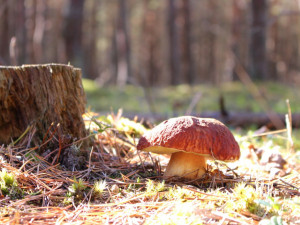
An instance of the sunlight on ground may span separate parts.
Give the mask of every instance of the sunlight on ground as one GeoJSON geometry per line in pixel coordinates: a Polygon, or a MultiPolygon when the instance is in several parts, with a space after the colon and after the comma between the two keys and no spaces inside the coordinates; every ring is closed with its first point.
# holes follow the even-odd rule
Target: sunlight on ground
{"type": "Polygon", "coordinates": [[[211,111],[219,111],[219,94],[223,93],[225,100],[225,105],[229,111],[254,112],[262,112],[265,108],[269,108],[278,113],[287,113],[286,99],[289,99],[292,112],[300,112],[300,106],[298,102],[300,95],[297,87],[278,83],[267,82],[256,84],[260,91],[260,97],[254,96],[242,83],[238,82],[224,83],[220,88],[208,84],[192,86],[186,85],[182,85],[170,87],[154,87],[150,89],[144,89],[138,86],[128,85],[122,89],[114,86],[110,86],[98,87],[94,81],[84,79],[83,84],[87,97],[88,105],[94,111],[105,112],[115,111],[122,107],[125,113],[148,113],[153,110],[157,113],[171,115],[175,113],[184,114],[197,94],[199,97],[198,102],[193,110],[197,113],[211,111]]]}
{"type": "MultiPolygon", "coordinates": [[[[240,160],[230,163],[225,163],[218,161],[209,161],[206,174],[200,179],[190,181],[177,177],[169,179],[163,179],[164,170],[169,160],[169,156],[137,151],[136,145],[140,137],[147,129],[137,119],[131,120],[122,116],[122,109],[115,114],[101,114],[89,112],[82,117],[93,141],[87,150],[88,156],[85,160],[86,169],[72,171],[66,170],[59,164],[51,164],[46,157],[58,157],[58,149],[65,150],[56,133],[46,135],[48,140],[44,145],[51,152],[46,156],[39,156],[35,150],[39,147],[25,147],[33,135],[30,131],[19,143],[25,143],[25,146],[17,145],[2,146],[0,153],[0,192],[0,224],[27,224],[31,223],[56,224],[155,224],[159,225],[176,224],[280,224],[299,224],[300,220],[300,174],[300,161],[299,146],[295,140],[294,150],[287,136],[286,130],[278,130],[274,132],[266,130],[245,130],[239,129],[233,130],[242,152],[240,160]]],[[[74,141],[71,146],[74,151],[79,151],[78,141],[74,141]]],[[[293,134],[299,135],[294,129],[293,134]]]]}

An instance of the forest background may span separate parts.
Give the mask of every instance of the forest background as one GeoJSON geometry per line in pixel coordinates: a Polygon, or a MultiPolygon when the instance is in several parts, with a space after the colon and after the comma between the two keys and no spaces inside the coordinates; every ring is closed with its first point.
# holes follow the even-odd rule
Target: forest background
{"type": "Polygon", "coordinates": [[[231,0],[227,1],[213,0],[167,0],[163,1],[151,0],[72,0],[67,1],[55,0],[40,1],[36,0],[0,0],[0,65],[13,65],[47,63],[58,63],[71,64],[82,69],[84,78],[95,80],[99,88],[111,85],[123,87],[127,84],[143,87],[153,87],[183,84],[208,84],[218,86],[226,82],[239,81],[251,80],[272,81],[286,84],[290,87],[298,87],[300,80],[300,0],[289,1],[279,0],[231,0]]]}

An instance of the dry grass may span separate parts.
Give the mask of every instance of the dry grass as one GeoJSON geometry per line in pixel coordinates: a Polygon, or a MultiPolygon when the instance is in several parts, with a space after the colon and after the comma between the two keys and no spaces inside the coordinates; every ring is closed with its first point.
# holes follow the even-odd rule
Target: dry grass
{"type": "MultiPolygon", "coordinates": [[[[60,151],[55,151],[49,147],[51,157],[43,157],[37,154],[38,147],[28,147],[33,131],[29,131],[18,144],[0,147],[0,170],[12,175],[17,183],[11,185],[5,181],[4,174],[0,179],[1,188],[0,205],[0,224],[151,224],[257,224],[263,221],[267,224],[274,220],[283,220],[282,224],[300,224],[300,169],[298,155],[294,152],[289,152],[283,156],[288,162],[284,167],[275,173],[266,170],[266,165],[261,165],[252,145],[259,145],[250,139],[240,141],[243,153],[241,161],[230,164],[223,164],[219,162],[211,162],[208,168],[208,172],[203,179],[188,182],[180,179],[163,181],[162,172],[168,161],[168,156],[159,156],[136,152],[135,143],[136,137],[142,128],[131,121],[120,123],[122,119],[121,115],[110,115],[109,125],[94,119],[87,121],[87,124],[101,131],[96,133],[93,145],[88,150],[88,157],[85,163],[86,169],[69,171],[56,162],[60,151]]],[[[49,134],[48,141],[49,146],[55,146],[56,136],[49,134]]],[[[72,143],[75,149],[79,146],[80,141],[72,143]]],[[[260,147],[265,145],[263,141],[260,147]]],[[[268,147],[274,148],[274,144],[268,147]]]]}

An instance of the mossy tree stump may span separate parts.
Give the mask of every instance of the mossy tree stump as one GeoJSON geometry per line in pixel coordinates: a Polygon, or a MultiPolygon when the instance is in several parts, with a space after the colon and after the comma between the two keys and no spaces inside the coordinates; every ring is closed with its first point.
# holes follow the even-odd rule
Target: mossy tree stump
{"type": "Polygon", "coordinates": [[[85,110],[86,99],[81,79],[81,70],[68,65],[52,64],[46,64],[44,65],[28,65],[17,67],[0,67],[0,144],[8,144],[22,135],[25,130],[30,126],[34,126],[36,131],[33,140],[36,143],[41,144],[51,124],[60,124],[59,128],[61,135],[67,135],[73,139],[80,139],[87,135],[82,117],[85,110]]]}

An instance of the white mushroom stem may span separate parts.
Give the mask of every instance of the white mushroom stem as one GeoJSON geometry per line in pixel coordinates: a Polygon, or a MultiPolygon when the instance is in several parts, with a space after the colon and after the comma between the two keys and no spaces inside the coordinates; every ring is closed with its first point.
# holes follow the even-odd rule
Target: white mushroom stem
{"type": "Polygon", "coordinates": [[[168,165],[164,174],[165,179],[166,178],[174,176],[178,176],[183,177],[189,179],[195,179],[200,178],[205,174],[206,168],[206,160],[205,156],[198,155],[191,153],[179,152],[177,152],[172,154],[168,165]]]}

